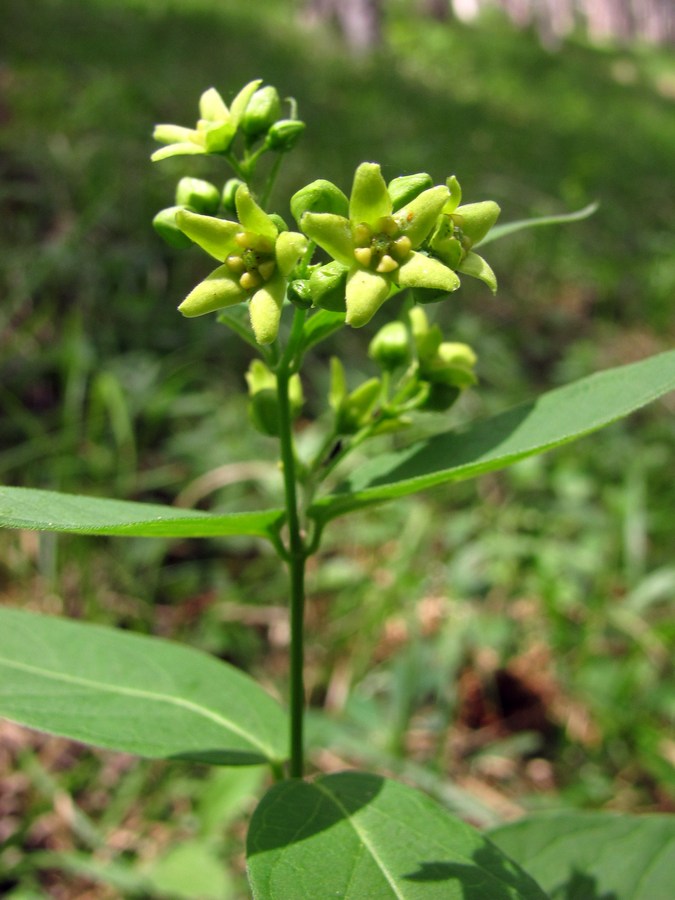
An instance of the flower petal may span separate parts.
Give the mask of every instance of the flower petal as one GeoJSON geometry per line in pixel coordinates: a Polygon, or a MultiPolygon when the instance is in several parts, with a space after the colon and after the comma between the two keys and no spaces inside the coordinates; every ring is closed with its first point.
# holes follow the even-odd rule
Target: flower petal
{"type": "Polygon", "coordinates": [[[253,199],[246,185],[241,185],[237,191],[235,198],[238,217],[245,230],[268,238],[275,242],[278,234],[278,229],[274,222],[253,199]]]}
{"type": "Polygon", "coordinates": [[[493,201],[482,201],[458,206],[453,214],[453,218],[460,226],[465,236],[469,238],[472,245],[481,242],[495,223],[500,213],[500,207],[493,201]]]}
{"type": "Polygon", "coordinates": [[[430,288],[451,292],[460,287],[460,280],[454,271],[450,269],[438,260],[421,253],[413,252],[401,266],[398,272],[397,282],[401,288],[413,287],[430,288]]]}
{"type": "MultiPolygon", "coordinates": [[[[203,137],[204,144],[208,153],[219,153],[228,149],[233,139],[236,132],[236,127],[234,123],[228,120],[223,122],[209,123],[199,129],[203,137]]],[[[206,120],[200,120],[200,126],[206,120]]]]}
{"type": "Polygon", "coordinates": [[[362,163],[356,170],[350,199],[349,212],[349,220],[356,225],[363,222],[374,223],[382,217],[391,215],[393,206],[379,165],[374,163],[362,163]]]}
{"type": "Polygon", "coordinates": [[[230,116],[236,128],[252,96],[262,83],[262,79],[257,79],[250,82],[242,88],[233,100],[230,106],[230,116]]]}
{"type": "Polygon", "coordinates": [[[449,194],[447,187],[440,185],[425,190],[395,215],[395,219],[402,231],[411,241],[413,247],[417,249],[433,228],[440,213],[448,198],[449,194]]]}
{"type": "Polygon", "coordinates": [[[470,251],[458,267],[459,271],[483,281],[490,289],[494,294],[497,290],[497,280],[493,271],[487,262],[477,253],[470,251]]]}
{"type": "Polygon", "coordinates": [[[234,305],[246,299],[247,293],[242,288],[226,266],[221,266],[216,269],[193,289],[178,307],[179,311],[186,317],[193,317],[200,316],[219,309],[234,305]]]}
{"type": "Polygon", "coordinates": [[[354,264],[354,251],[351,225],[349,221],[341,216],[329,213],[314,213],[308,212],[303,215],[301,222],[302,229],[307,236],[326,251],[331,257],[349,268],[354,264]]]}
{"type": "Polygon", "coordinates": [[[199,103],[200,118],[213,122],[226,121],[230,119],[230,113],[220,94],[215,88],[211,87],[202,93],[199,103]]]}
{"type": "Polygon", "coordinates": [[[346,304],[347,308],[346,323],[354,327],[360,327],[368,323],[375,313],[387,298],[390,290],[390,281],[384,276],[369,270],[355,267],[350,273],[347,280],[346,297],[346,304]]]}
{"type": "Polygon", "coordinates": [[[250,302],[250,320],[257,342],[262,345],[270,344],[277,338],[282,307],[285,296],[286,283],[284,278],[278,275],[274,277],[255,293],[250,302]]]}
{"type": "Polygon", "coordinates": [[[187,142],[170,144],[155,151],[151,156],[151,161],[159,161],[173,156],[203,154],[207,152],[205,147],[191,141],[187,142]]]}
{"type": "Polygon", "coordinates": [[[160,143],[165,144],[169,144],[187,142],[193,139],[196,133],[193,129],[181,126],[169,124],[158,124],[153,131],[153,138],[160,143]]]}
{"type": "Polygon", "coordinates": [[[228,255],[238,248],[234,238],[242,229],[238,223],[209,216],[198,214],[182,208],[176,214],[176,222],[181,231],[217,260],[224,261],[228,255]]]}
{"type": "Polygon", "coordinates": [[[297,232],[286,231],[281,233],[277,239],[275,247],[276,258],[279,270],[283,276],[288,276],[308,247],[308,242],[304,235],[297,232]]]}

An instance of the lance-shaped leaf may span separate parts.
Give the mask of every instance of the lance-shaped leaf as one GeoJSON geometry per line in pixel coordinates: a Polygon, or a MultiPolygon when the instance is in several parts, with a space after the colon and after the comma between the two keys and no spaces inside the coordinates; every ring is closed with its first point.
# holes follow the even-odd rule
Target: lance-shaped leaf
{"type": "Polygon", "coordinates": [[[482,247],[491,242],[510,235],[522,230],[534,227],[575,222],[588,218],[597,211],[599,204],[595,202],[579,210],[571,213],[551,216],[539,217],[495,225],[483,238],[474,245],[482,247]]]}
{"type": "Polygon", "coordinates": [[[317,778],[312,783],[296,780],[279,783],[268,792],[254,813],[248,833],[247,854],[249,877],[255,900],[307,900],[313,898],[424,900],[543,900],[547,897],[530,877],[477,831],[454,817],[427,796],[402,784],[367,773],[346,772],[317,778]]]}
{"type": "Polygon", "coordinates": [[[391,453],[381,455],[359,467],[332,495],[317,500],[309,513],[320,521],[327,521],[345,512],[426,489],[442,483],[463,480],[506,467],[524,458],[541,453],[589,434],[631,413],[675,388],[675,351],[669,351],[638,362],[597,373],[567,386],[550,391],[532,402],[523,404],[494,417],[480,422],[463,432],[446,432],[391,453]]]}
{"type": "Polygon", "coordinates": [[[493,830],[489,837],[534,877],[551,896],[576,900],[591,898],[620,898],[624,900],[653,900],[672,897],[673,891],[673,861],[675,857],[675,818],[671,815],[647,815],[633,816],[575,811],[571,812],[539,814],[493,830]]]}
{"type": "Polygon", "coordinates": [[[197,650],[157,638],[0,607],[0,715],[27,726],[105,748],[152,758],[188,759],[227,765],[245,765],[282,762],[286,753],[286,720],[282,709],[253,679],[231,666],[197,650]]]}
{"type": "Polygon", "coordinates": [[[269,537],[277,530],[284,517],[282,509],[243,513],[214,514],[146,503],[139,503],[61,493],[27,488],[0,487],[0,527],[45,531],[67,532],[97,535],[110,535],[171,538],[245,535],[269,537]]]}

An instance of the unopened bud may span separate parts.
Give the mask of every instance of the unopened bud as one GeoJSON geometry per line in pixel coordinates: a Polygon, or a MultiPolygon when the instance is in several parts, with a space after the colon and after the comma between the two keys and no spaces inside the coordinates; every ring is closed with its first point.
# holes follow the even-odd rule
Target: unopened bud
{"type": "Polygon", "coordinates": [[[269,128],[265,143],[269,149],[279,152],[285,152],[289,151],[294,147],[305,128],[305,123],[299,120],[289,119],[282,119],[277,121],[269,128]]]}
{"type": "Polygon", "coordinates": [[[188,207],[199,213],[207,215],[214,215],[217,211],[220,204],[220,194],[217,188],[209,182],[197,178],[185,177],[178,182],[175,198],[178,206],[188,207]]]}
{"type": "Polygon", "coordinates": [[[420,361],[420,373],[423,378],[435,384],[442,384],[460,389],[466,388],[476,383],[477,379],[474,370],[477,358],[473,350],[466,344],[455,342],[442,342],[438,347],[434,355],[420,361]]]}
{"type": "Polygon", "coordinates": [[[164,209],[157,213],[153,219],[153,227],[166,243],[175,248],[181,249],[186,248],[192,245],[192,240],[180,230],[176,222],[176,213],[184,208],[180,206],[175,206],[164,209]]]}
{"type": "Polygon", "coordinates": [[[288,299],[297,307],[301,309],[309,309],[312,305],[312,298],[308,279],[297,279],[292,281],[288,284],[287,293],[288,299]]]}
{"type": "Polygon", "coordinates": [[[235,199],[237,191],[240,187],[246,185],[243,181],[237,178],[230,178],[225,184],[223,188],[221,200],[223,208],[228,214],[236,214],[236,206],[235,199]]]}
{"type": "Polygon", "coordinates": [[[426,399],[418,406],[418,410],[430,412],[443,412],[448,410],[457,400],[461,393],[458,387],[433,382],[428,385],[429,389],[426,399]]]}
{"type": "Polygon", "coordinates": [[[279,233],[285,232],[289,231],[289,228],[282,216],[276,213],[269,213],[268,215],[269,217],[277,228],[279,233]]]}
{"type": "Polygon", "coordinates": [[[345,194],[333,183],[324,179],[319,179],[302,188],[294,194],[290,201],[291,212],[299,225],[305,212],[320,213],[331,213],[346,217],[348,216],[349,201],[345,194]]]}
{"type": "Polygon", "coordinates": [[[376,334],[369,345],[368,352],[369,356],[385,370],[393,370],[407,364],[411,359],[410,336],[408,330],[402,322],[396,321],[385,324],[376,334]]]}
{"type": "Polygon", "coordinates": [[[337,412],[336,419],[336,430],[338,434],[353,434],[369,423],[381,392],[381,383],[379,379],[374,378],[365,382],[348,395],[344,400],[337,412]]]}
{"type": "Polygon", "coordinates": [[[314,305],[331,311],[340,312],[346,312],[346,302],[345,297],[348,269],[339,263],[334,261],[312,272],[309,281],[310,292],[314,305]]]}
{"type": "MultiPolygon", "coordinates": [[[[279,423],[277,389],[277,381],[276,377],[261,360],[256,359],[252,361],[245,377],[249,388],[249,399],[248,412],[254,427],[263,434],[274,437],[279,435],[279,423]]],[[[289,402],[292,419],[299,415],[304,402],[302,386],[299,376],[295,374],[289,379],[289,402]]]]}
{"type": "Polygon", "coordinates": [[[247,137],[252,140],[266,133],[272,124],[276,122],[281,112],[281,106],[277,89],[271,86],[266,86],[255,91],[247,105],[240,123],[242,130],[247,137]]]}

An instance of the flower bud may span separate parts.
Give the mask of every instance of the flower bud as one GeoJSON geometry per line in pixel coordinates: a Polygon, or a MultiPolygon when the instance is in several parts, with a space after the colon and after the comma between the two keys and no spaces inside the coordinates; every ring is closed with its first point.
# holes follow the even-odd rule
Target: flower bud
{"type": "Polygon", "coordinates": [[[289,231],[289,228],[283,217],[276,213],[268,213],[269,217],[277,228],[278,232],[280,233],[289,231]]]}
{"type": "Polygon", "coordinates": [[[188,207],[196,212],[207,215],[214,215],[217,211],[220,204],[220,193],[214,185],[204,180],[188,177],[182,177],[178,183],[175,197],[177,206],[188,207]]]}
{"type": "Polygon", "coordinates": [[[275,437],[279,435],[278,401],[275,389],[265,389],[255,393],[250,399],[248,405],[248,412],[250,420],[256,430],[266,436],[275,437]]]}
{"type": "Polygon", "coordinates": [[[345,194],[333,183],[324,179],[319,179],[304,187],[294,194],[290,201],[291,212],[299,225],[303,216],[306,212],[319,213],[331,213],[348,218],[349,201],[345,194]]]}
{"type": "Polygon", "coordinates": [[[405,206],[421,193],[431,187],[433,183],[431,176],[425,173],[397,177],[390,182],[388,186],[388,191],[393,204],[393,210],[396,211],[405,206]]]}
{"type": "Polygon", "coordinates": [[[475,384],[477,380],[474,371],[477,358],[473,350],[466,344],[455,342],[441,342],[433,356],[420,360],[420,371],[421,377],[435,384],[442,384],[462,389],[475,384]]]}
{"type": "Polygon", "coordinates": [[[248,103],[242,117],[240,125],[246,137],[252,140],[266,133],[272,124],[276,122],[281,112],[281,106],[277,89],[271,86],[265,86],[255,91],[248,103]]]}
{"type": "MultiPolygon", "coordinates": [[[[277,395],[277,378],[260,359],[252,360],[245,377],[249,388],[249,403],[248,407],[249,415],[254,426],[260,432],[268,436],[279,436],[278,400],[277,395]]],[[[299,376],[295,373],[289,381],[289,400],[291,415],[293,419],[298,417],[304,402],[302,386],[299,376]]]]}
{"type": "Polygon", "coordinates": [[[381,383],[379,379],[374,378],[365,382],[348,395],[343,401],[336,413],[336,430],[338,434],[354,434],[368,424],[381,393],[381,383]]]}
{"type": "Polygon", "coordinates": [[[294,147],[305,128],[305,123],[299,120],[289,119],[282,119],[277,121],[269,128],[265,142],[265,145],[270,149],[279,152],[285,152],[289,151],[294,147]]]}
{"type": "Polygon", "coordinates": [[[175,248],[186,248],[192,245],[192,241],[178,226],[176,222],[176,213],[182,209],[182,206],[175,206],[164,209],[157,213],[153,219],[153,227],[166,243],[175,248]]]}
{"type": "Polygon", "coordinates": [[[369,345],[368,352],[369,356],[385,370],[390,371],[408,364],[411,358],[410,335],[403,322],[395,321],[385,324],[376,334],[369,345]]]}
{"type": "Polygon", "coordinates": [[[287,289],[287,297],[295,306],[301,309],[309,309],[312,305],[312,298],[308,279],[297,279],[290,282],[287,289]]]}
{"type": "Polygon", "coordinates": [[[346,312],[345,292],[348,271],[346,267],[337,262],[333,261],[313,271],[309,280],[310,293],[314,305],[334,312],[346,312]]]}
{"type": "Polygon", "coordinates": [[[425,312],[421,307],[415,306],[410,309],[408,313],[415,348],[420,365],[423,366],[425,361],[431,359],[436,353],[442,342],[442,332],[437,325],[430,326],[425,312]]]}
{"type": "Polygon", "coordinates": [[[237,191],[241,186],[245,186],[245,182],[237,178],[230,178],[225,184],[222,192],[221,201],[223,208],[227,213],[236,215],[236,206],[235,199],[237,191]]]}
{"type": "Polygon", "coordinates": [[[429,391],[427,397],[418,407],[419,411],[436,412],[443,412],[448,410],[456,401],[459,397],[461,392],[459,388],[439,383],[428,383],[429,391]]]}

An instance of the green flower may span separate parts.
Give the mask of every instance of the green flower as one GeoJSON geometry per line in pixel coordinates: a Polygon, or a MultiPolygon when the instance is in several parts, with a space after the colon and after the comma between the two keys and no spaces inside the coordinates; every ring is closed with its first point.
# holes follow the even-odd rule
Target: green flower
{"type": "Polygon", "coordinates": [[[237,190],[235,201],[239,222],[225,220],[181,210],[176,213],[176,223],[183,233],[223,264],[217,268],[192,290],[178,308],[185,316],[195,317],[245,301],[250,299],[250,320],[258,344],[270,344],[277,336],[282,305],[285,298],[288,277],[307,248],[306,238],[297,232],[281,231],[273,219],[253,200],[247,187],[243,185],[237,190]]]}
{"type": "Polygon", "coordinates": [[[479,279],[486,283],[494,293],[497,289],[497,281],[493,271],[486,261],[471,248],[480,243],[495,223],[500,213],[500,208],[494,201],[487,201],[461,205],[461,189],[455,177],[448,178],[450,197],[444,206],[428,243],[429,251],[452,269],[479,279]]]}
{"type": "Polygon", "coordinates": [[[454,292],[459,286],[459,278],[444,262],[417,251],[430,234],[449,195],[448,187],[436,186],[423,191],[401,209],[394,211],[394,204],[378,164],[362,163],[356,171],[349,206],[348,218],[338,214],[305,212],[301,221],[301,230],[348,270],[346,293],[347,323],[355,327],[365,326],[389,295],[406,287],[425,287],[454,292]]]}
{"type": "Polygon", "coordinates": [[[154,139],[166,146],[152,153],[151,160],[158,161],[172,156],[217,153],[222,153],[228,150],[234,138],[247,106],[250,100],[261,84],[261,78],[246,84],[233,100],[229,109],[216,89],[211,87],[201,95],[199,104],[200,116],[195,129],[169,124],[156,125],[153,135],[154,139]]]}

